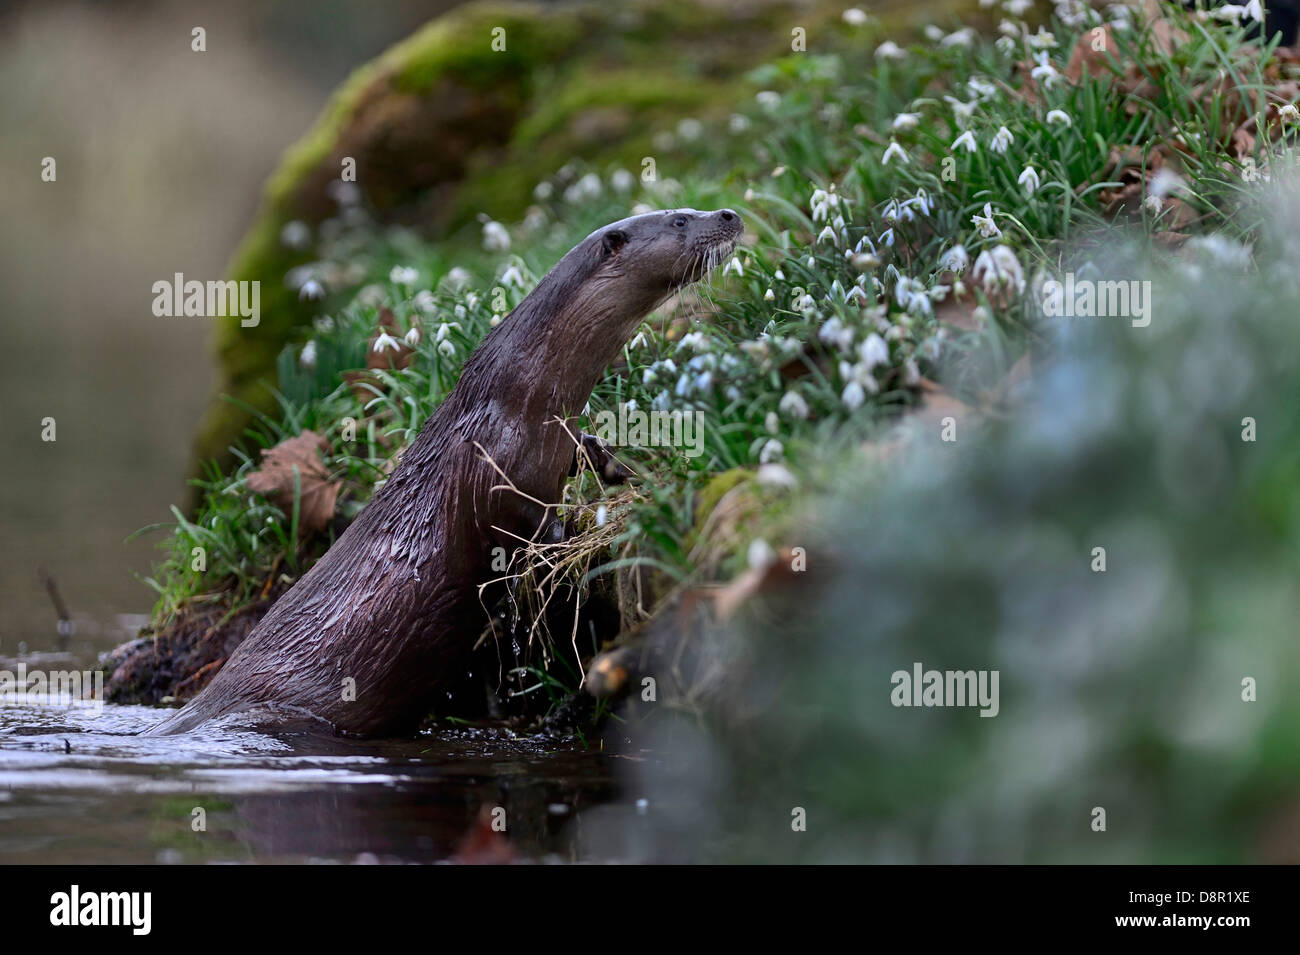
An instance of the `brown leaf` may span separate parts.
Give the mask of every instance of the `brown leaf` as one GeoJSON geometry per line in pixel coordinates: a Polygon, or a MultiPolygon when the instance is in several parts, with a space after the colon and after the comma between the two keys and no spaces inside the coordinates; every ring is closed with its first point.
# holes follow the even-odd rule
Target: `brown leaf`
{"type": "Polygon", "coordinates": [[[263,461],[260,469],[249,474],[246,483],[250,490],[265,495],[287,514],[292,512],[295,494],[295,467],[297,471],[300,492],[299,531],[301,537],[324,530],[332,518],[341,483],[330,479],[330,474],[316,452],[329,447],[324,438],[312,430],[305,430],[299,435],[262,451],[263,461]]]}

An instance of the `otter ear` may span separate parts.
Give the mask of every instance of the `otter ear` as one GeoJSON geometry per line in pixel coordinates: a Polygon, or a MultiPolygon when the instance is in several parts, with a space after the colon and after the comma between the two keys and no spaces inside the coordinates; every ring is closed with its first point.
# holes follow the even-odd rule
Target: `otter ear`
{"type": "Polygon", "coordinates": [[[618,253],[626,244],[628,240],[628,236],[625,231],[618,229],[606,231],[602,238],[602,248],[603,254],[607,257],[618,253]]]}

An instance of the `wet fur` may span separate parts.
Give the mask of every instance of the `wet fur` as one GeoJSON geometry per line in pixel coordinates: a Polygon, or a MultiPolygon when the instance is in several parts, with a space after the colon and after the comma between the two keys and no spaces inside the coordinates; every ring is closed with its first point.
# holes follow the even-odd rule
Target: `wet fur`
{"type": "Polygon", "coordinates": [[[557,502],[575,453],[571,418],[584,407],[596,382],[644,317],[676,289],[697,280],[733,249],[741,230],[735,213],[676,210],[633,217],[598,230],[570,251],[467,360],[458,384],[426,423],[387,482],[331,549],[275,604],[202,693],[147,734],[184,733],[219,715],[255,708],[308,715],[352,736],[389,735],[413,731],[435,702],[441,682],[463,663],[485,620],[477,589],[490,576],[490,550],[533,538],[548,514],[537,502],[557,502]],[[343,678],[355,679],[356,701],[343,700],[343,678]],[[685,228],[674,225],[683,215],[690,218],[685,228]],[[519,493],[504,487],[503,472],[519,493]]]}

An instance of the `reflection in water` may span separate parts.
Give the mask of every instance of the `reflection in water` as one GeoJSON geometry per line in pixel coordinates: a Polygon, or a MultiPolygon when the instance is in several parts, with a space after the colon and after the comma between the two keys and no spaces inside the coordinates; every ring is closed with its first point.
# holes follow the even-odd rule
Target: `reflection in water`
{"type": "Polygon", "coordinates": [[[260,732],[229,718],[182,737],[139,737],[163,714],[149,707],[106,705],[97,717],[91,710],[42,705],[0,706],[0,863],[300,862],[307,861],[431,862],[451,858],[484,806],[504,808],[510,847],[522,860],[605,860],[581,847],[582,810],[615,797],[611,758],[572,742],[516,735],[503,728],[457,729],[405,740],[348,740],[302,732],[260,732]],[[193,831],[194,809],[205,811],[206,831],[193,831]]]}

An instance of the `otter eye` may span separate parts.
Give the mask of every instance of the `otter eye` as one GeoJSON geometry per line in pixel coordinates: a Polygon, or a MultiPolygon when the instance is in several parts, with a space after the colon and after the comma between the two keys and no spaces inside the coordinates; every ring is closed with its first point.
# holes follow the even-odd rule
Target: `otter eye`
{"type": "Polygon", "coordinates": [[[688,219],[684,216],[677,216],[673,221],[673,226],[679,228],[683,228],[686,226],[688,219]]]}

